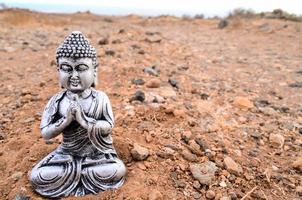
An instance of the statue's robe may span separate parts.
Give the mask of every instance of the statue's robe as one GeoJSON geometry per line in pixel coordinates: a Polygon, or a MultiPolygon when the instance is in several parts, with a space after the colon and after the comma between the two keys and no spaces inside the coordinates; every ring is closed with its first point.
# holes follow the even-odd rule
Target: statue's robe
{"type": "MultiPolygon", "coordinates": [[[[59,197],[71,195],[80,196],[91,193],[94,194],[104,190],[117,188],[123,185],[126,169],[122,161],[118,159],[117,154],[112,144],[111,129],[114,124],[114,120],[111,106],[108,98],[106,94],[100,91],[92,90],[92,102],[86,114],[86,120],[89,121],[89,127],[87,131],[75,121],[71,123],[68,127],[63,130],[63,142],[58,148],[43,159],[33,168],[29,178],[36,192],[47,197],[59,197]],[[111,125],[110,133],[103,134],[105,130],[98,125],[98,121],[105,120],[111,125]]],[[[57,122],[60,117],[59,106],[60,102],[66,94],[66,91],[62,91],[51,98],[48,103],[43,114],[40,129],[57,122]]]]}

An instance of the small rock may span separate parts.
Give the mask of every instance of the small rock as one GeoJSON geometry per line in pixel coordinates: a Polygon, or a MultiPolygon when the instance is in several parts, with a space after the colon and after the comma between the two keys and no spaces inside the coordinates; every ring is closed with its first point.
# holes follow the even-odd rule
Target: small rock
{"type": "Polygon", "coordinates": [[[20,193],[17,193],[13,200],[30,200],[30,196],[20,193]]]}
{"type": "Polygon", "coordinates": [[[161,84],[161,81],[159,79],[155,78],[154,78],[150,80],[146,83],[146,86],[149,88],[159,88],[161,84]]]}
{"type": "Polygon", "coordinates": [[[186,143],[188,143],[192,136],[192,132],[188,130],[189,131],[186,131],[182,132],[181,137],[186,143]]]}
{"type": "Polygon", "coordinates": [[[234,101],[234,105],[239,108],[244,109],[248,109],[253,108],[253,104],[248,98],[244,97],[236,97],[234,101]]]}
{"type": "Polygon", "coordinates": [[[198,182],[200,181],[194,181],[193,183],[193,187],[198,190],[199,188],[200,190],[201,184],[198,182]]]}
{"type": "Polygon", "coordinates": [[[201,194],[198,192],[193,192],[192,195],[194,199],[201,199],[201,194]]]}
{"type": "Polygon", "coordinates": [[[216,195],[214,191],[212,190],[208,190],[206,193],[206,198],[209,199],[214,199],[216,195]]]}
{"type": "Polygon", "coordinates": [[[271,107],[260,107],[259,110],[264,114],[268,116],[273,116],[277,114],[277,111],[271,107]]]}
{"type": "Polygon", "coordinates": [[[295,190],[298,195],[301,196],[302,196],[302,186],[297,186],[295,190]]]}
{"type": "Polygon", "coordinates": [[[149,195],[148,198],[148,200],[162,200],[163,199],[163,195],[157,190],[152,190],[149,195]]]}
{"type": "Polygon", "coordinates": [[[200,96],[202,100],[208,100],[210,96],[208,94],[204,93],[200,93],[200,96]]]}
{"type": "Polygon", "coordinates": [[[105,45],[109,44],[109,42],[108,37],[101,37],[100,39],[99,37],[98,44],[101,45],[105,45]]]}
{"type": "Polygon", "coordinates": [[[220,186],[224,188],[225,187],[227,187],[227,183],[226,185],[225,181],[221,181],[219,184],[220,186]]]}
{"type": "Polygon", "coordinates": [[[254,104],[255,104],[255,106],[259,108],[260,107],[265,107],[270,105],[270,102],[267,100],[261,99],[257,99],[259,100],[256,100],[254,104]]]}
{"type": "Polygon", "coordinates": [[[164,147],[162,150],[156,153],[159,157],[166,159],[168,158],[172,158],[175,153],[175,150],[172,149],[168,147],[164,147]]]}
{"type": "Polygon", "coordinates": [[[178,83],[177,81],[173,79],[169,79],[169,81],[168,81],[172,87],[179,88],[178,83]]]}
{"type": "Polygon", "coordinates": [[[132,101],[136,100],[142,102],[144,102],[145,98],[145,93],[144,92],[139,90],[140,91],[135,92],[134,96],[132,97],[130,101],[132,101]]]}
{"type": "Polygon", "coordinates": [[[278,148],[282,148],[284,144],[284,140],[285,140],[283,136],[281,134],[277,134],[271,133],[269,138],[270,144],[274,147],[278,148]]]}
{"type": "Polygon", "coordinates": [[[223,19],[219,21],[218,26],[219,29],[222,29],[228,26],[228,24],[229,24],[227,20],[223,19]]]}
{"type": "Polygon", "coordinates": [[[148,74],[150,75],[157,76],[158,76],[158,74],[157,70],[153,67],[146,67],[146,69],[145,67],[143,71],[148,74]]]}
{"type": "Polygon", "coordinates": [[[241,174],[243,172],[242,167],[238,164],[230,157],[226,156],[224,159],[224,163],[225,167],[229,172],[234,174],[237,175],[241,174]]]}
{"type": "Polygon", "coordinates": [[[194,154],[193,154],[189,151],[185,149],[185,150],[182,151],[181,154],[183,157],[185,159],[191,162],[195,162],[198,161],[198,157],[194,154]]]}
{"type": "Polygon", "coordinates": [[[202,153],[200,149],[200,146],[194,141],[196,140],[189,140],[188,145],[188,147],[192,152],[193,153],[200,156],[201,154],[202,156],[202,153]]]}
{"type": "Polygon", "coordinates": [[[201,164],[190,164],[190,170],[194,178],[199,181],[200,184],[205,185],[211,185],[212,182],[215,177],[215,173],[217,170],[216,164],[210,161],[207,161],[201,164]]]}
{"type": "Polygon", "coordinates": [[[6,139],[6,135],[4,133],[0,132],[0,140],[2,140],[6,139]]]}
{"type": "Polygon", "coordinates": [[[221,200],[230,200],[232,199],[226,196],[224,196],[219,199],[221,200]]]}
{"type": "Polygon", "coordinates": [[[295,161],[293,162],[292,167],[295,169],[300,170],[298,171],[302,172],[302,157],[300,157],[295,161]]]}
{"type": "Polygon", "coordinates": [[[133,149],[131,150],[131,154],[134,159],[140,161],[145,160],[149,155],[149,150],[147,148],[143,147],[136,143],[135,142],[133,149]]]}
{"type": "Polygon", "coordinates": [[[11,176],[14,181],[18,181],[23,175],[23,173],[21,172],[17,172],[15,173],[11,176]]]}
{"type": "Polygon", "coordinates": [[[132,83],[136,85],[141,85],[145,84],[145,81],[142,79],[134,79],[133,78],[132,83]]]}
{"type": "Polygon", "coordinates": [[[153,43],[160,43],[162,39],[160,36],[156,35],[151,35],[153,36],[150,36],[146,38],[145,39],[146,42],[153,43]]]}
{"type": "Polygon", "coordinates": [[[115,51],[111,49],[107,49],[109,50],[105,50],[105,55],[112,56],[116,55],[115,54],[115,51]]]}

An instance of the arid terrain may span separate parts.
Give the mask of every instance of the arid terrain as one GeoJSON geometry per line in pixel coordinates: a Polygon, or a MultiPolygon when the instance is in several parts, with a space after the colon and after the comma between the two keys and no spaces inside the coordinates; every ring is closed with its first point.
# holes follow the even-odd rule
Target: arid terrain
{"type": "MultiPolygon", "coordinates": [[[[55,51],[59,44],[74,30],[82,31],[97,49],[100,64],[98,72],[99,82],[96,88],[107,93],[111,101],[116,121],[113,133],[114,144],[121,158],[126,164],[128,170],[124,186],[120,189],[83,197],[78,199],[143,199],[156,200],[163,199],[208,199],[225,200],[248,199],[279,200],[302,199],[302,23],[277,19],[251,18],[229,18],[227,26],[218,28],[219,19],[180,18],[168,16],[152,17],[126,16],[122,17],[100,16],[89,13],[61,14],[46,14],[21,10],[12,9],[0,11],[0,55],[1,59],[0,84],[0,199],[44,199],[32,191],[27,175],[35,164],[60,144],[61,136],[46,142],[41,136],[39,126],[43,110],[49,98],[60,90],[55,60],[55,51]]],[[[76,199],[71,196],[65,199],[76,199]]]]}

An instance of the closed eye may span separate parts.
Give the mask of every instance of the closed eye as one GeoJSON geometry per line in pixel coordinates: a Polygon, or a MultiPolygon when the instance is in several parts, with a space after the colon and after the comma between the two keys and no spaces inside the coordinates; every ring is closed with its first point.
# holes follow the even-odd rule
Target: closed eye
{"type": "Polygon", "coordinates": [[[60,67],[61,70],[65,72],[69,72],[67,73],[72,72],[73,68],[72,70],[72,67],[66,64],[62,64],[60,67]]]}
{"type": "Polygon", "coordinates": [[[88,70],[90,68],[88,66],[84,64],[79,64],[81,65],[78,65],[75,67],[76,71],[81,72],[88,70]]]}

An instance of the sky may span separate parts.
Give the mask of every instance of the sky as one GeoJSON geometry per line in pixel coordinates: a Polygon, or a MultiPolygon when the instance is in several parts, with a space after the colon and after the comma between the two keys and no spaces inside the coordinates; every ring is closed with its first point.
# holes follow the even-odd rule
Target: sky
{"type": "Polygon", "coordinates": [[[38,11],[51,12],[68,12],[85,11],[89,10],[92,12],[100,14],[117,15],[126,15],[130,14],[147,15],[162,15],[166,14],[179,16],[186,15],[190,15],[203,14],[207,17],[211,17],[216,15],[220,16],[224,16],[236,8],[240,8],[251,9],[257,12],[267,11],[271,11],[275,9],[280,8],[288,12],[293,13],[298,15],[302,15],[302,0],[229,0],[225,1],[219,0],[84,0],[40,0],[38,2],[34,0],[0,0],[0,2],[13,7],[19,7],[33,9],[38,11]]]}

